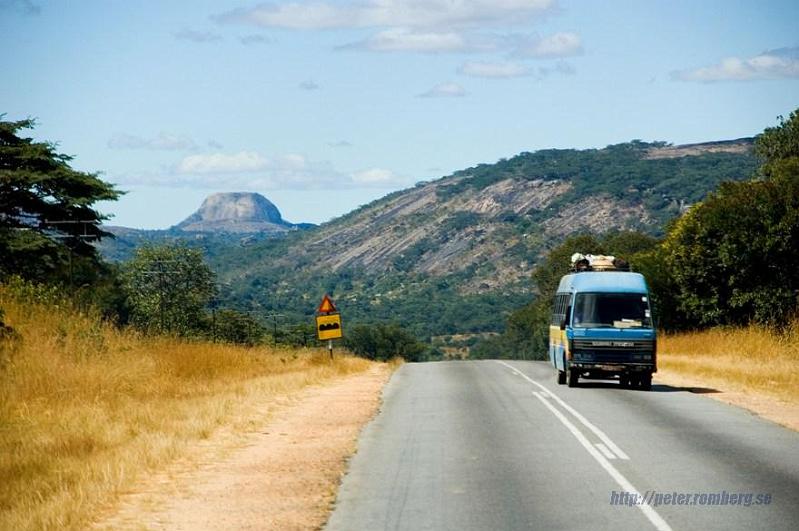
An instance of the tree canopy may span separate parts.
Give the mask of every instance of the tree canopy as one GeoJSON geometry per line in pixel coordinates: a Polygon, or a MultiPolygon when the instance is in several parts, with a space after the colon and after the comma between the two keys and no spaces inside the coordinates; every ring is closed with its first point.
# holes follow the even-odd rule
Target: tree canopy
{"type": "Polygon", "coordinates": [[[111,235],[99,226],[105,217],[93,208],[96,202],[106,200],[116,200],[121,194],[114,186],[100,179],[97,173],[81,172],[70,167],[71,156],[58,153],[55,144],[48,142],[39,142],[21,135],[22,131],[35,128],[34,120],[4,121],[0,114],[0,254],[3,258],[0,264],[0,275],[17,274],[37,280],[50,280],[59,269],[63,270],[72,255],[76,255],[94,264],[98,263],[96,251],[89,241],[111,235]]]}
{"type": "Polygon", "coordinates": [[[131,320],[138,328],[151,332],[168,333],[186,336],[202,333],[207,327],[205,308],[216,293],[215,276],[204,260],[201,251],[181,245],[165,245],[161,246],[146,246],[138,249],[134,258],[124,265],[123,276],[124,286],[131,309],[131,320]]]}
{"type": "Polygon", "coordinates": [[[780,126],[766,129],[756,142],[757,151],[764,160],[759,175],[763,178],[744,182],[722,184],[718,190],[688,212],[672,227],[663,246],[663,257],[673,278],[678,308],[688,321],[700,326],[720,324],[744,324],[752,321],[779,326],[783,325],[796,315],[799,291],[799,269],[795,266],[799,246],[799,110],[792,112],[788,121],[780,118],[780,126]]]}
{"type": "Polygon", "coordinates": [[[779,122],[778,126],[766,128],[762,134],[756,139],[754,152],[764,160],[759,172],[768,178],[778,174],[791,173],[786,167],[795,162],[799,155],[799,109],[792,111],[787,122],[782,116],[778,117],[779,122]]]}
{"type": "Polygon", "coordinates": [[[395,323],[383,323],[372,325],[355,325],[348,331],[343,344],[356,354],[367,359],[386,361],[396,357],[401,357],[408,361],[424,361],[425,345],[419,342],[416,337],[405,330],[399,325],[395,323]]]}

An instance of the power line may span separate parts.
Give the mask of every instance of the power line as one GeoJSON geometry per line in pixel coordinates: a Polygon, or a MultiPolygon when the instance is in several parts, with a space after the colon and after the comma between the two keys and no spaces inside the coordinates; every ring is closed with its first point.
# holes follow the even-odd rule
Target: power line
{"type": "Polygon", "coordinates": [[[98,220],[49,220],[45,219],[43,223],[45,227],[55,226],[55,232],[44,232],[42,233],[51,238],[65,241],[66,246],[69,250],[69,281],[70,291],[73,287],[73,280],[74,274],[73,259],[75,242],[88,241],[99,239],[99,234],[88,234],[88,226],[95,226],[98,220]],[[71,234],[57,227],[62,225],[71,226],[83,225],[83,234],[71,234]]]}

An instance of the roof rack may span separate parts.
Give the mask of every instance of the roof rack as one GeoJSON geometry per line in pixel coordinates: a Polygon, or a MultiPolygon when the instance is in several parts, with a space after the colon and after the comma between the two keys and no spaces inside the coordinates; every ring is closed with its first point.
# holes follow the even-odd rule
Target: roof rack
{"type": "Polygon", "coordinates": [[[630,271],[630,265],[626,260],[609,255],[594,255],[588,254],[576,253],[571,256],[571,272],[577,272],[600,271],[621,271],[625,272],[630,271]]]}

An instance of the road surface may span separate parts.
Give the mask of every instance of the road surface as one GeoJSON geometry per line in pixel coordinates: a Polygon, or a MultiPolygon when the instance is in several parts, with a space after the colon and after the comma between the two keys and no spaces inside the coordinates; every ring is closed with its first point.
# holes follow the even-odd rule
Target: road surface
{"type": "Polygon", "coordinates": [[[459,361],[403,365],[386,387],[382,412],[364,430],[327,527],[327,531],[386,530],[645,529],[799,529],[799,434],[740,409],[678,388],[654,384],[651,392],[622,389],[615,382],[583,381],[576,390],[556,385],[554,370],[543,362],[507,361],[459,361]],[[643,496],[650,503],[635,503],[643,496]]]}

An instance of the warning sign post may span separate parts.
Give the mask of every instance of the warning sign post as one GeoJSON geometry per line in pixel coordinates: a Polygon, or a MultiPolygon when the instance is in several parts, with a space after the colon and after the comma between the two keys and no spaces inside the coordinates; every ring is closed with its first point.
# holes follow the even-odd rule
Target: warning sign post
{"type": "Polygon", "coordinates": [[[317,339],[321,341],[328,341],[328,349],[332,360],[333,354],[333,340],[342,338],[343,334],[341,315],[333,302],[326,293],[317,309],[316,322],[317,339]]]}
{"type": "Polygon", "coordinates": [[[322,315],[316,317],[317,331],[318,340],[324,340],[339,339],[342,337],[341,320],[341,316],[338,314],[322,315]]]}

